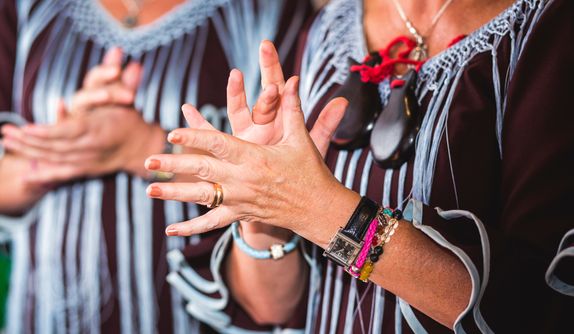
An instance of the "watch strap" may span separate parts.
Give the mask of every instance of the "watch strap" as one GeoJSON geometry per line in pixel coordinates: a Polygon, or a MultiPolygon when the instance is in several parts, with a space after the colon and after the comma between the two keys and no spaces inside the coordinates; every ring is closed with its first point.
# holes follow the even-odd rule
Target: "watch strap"
{"type": "Polygon", "coordinates": [[[357,207],[353,213],[347,224],[340,232],[342,234],[346,236],[357,243],[361,243],[369,226],[371,222],[376,216],[379,210],[379,206],[373,201],[366,197],[362,197],[357,207]]]}

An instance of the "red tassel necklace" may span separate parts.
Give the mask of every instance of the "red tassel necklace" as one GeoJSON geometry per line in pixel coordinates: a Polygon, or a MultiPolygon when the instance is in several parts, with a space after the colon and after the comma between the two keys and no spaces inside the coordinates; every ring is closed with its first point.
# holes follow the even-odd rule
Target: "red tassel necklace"
{"type": "MultiPolygon", "coordinates": [[[[428,57],[428,47],[423,36],[428,36],[453,0],[446,0],[431,21],[431,25],[424,35],[420,34],[407,17],[398,0],[392,0],[407,29],[413,38],[402,36],[395,38],[384,48],[367,56],[361,64],[352,64],[351,73],[336,95],[348,98],[350,102],[347,112],[335,134],[332,141],[335,146],[341,149],[355,149],[369,143],[374,160],[383,168],[398,168],[413,157],[416,138],[423,118],[415,92],[418,72],[428,57]],[[387,104],[382,111],[372,104],[380,105],[380,100],[373,97],[377,85],[386,79],[390,79],[391,93],[387,104]],[[398,65],[407,66],[408,71],[399,76],[396,70],[398,65]],[[357,77],[361,78],[360,91],[357,90],[357,77]]],[[[465,36],[458,36],[449,46],[461,40],[465,36]]]]}

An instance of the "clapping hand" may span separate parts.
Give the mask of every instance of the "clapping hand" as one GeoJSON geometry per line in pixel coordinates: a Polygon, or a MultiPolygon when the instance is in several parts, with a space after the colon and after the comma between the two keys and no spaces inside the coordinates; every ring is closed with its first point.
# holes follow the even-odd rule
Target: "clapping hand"
{"type": "Polygon", "coordinates": [[[259,222],[292,230],[304,236],[309,233],[308,225],[321,219],[321,212],[334,204],[331,198],[348,199],[355,197],[354,193],[348,192],[333,176],[324,163],[322,155],[328,147],[330,138],[343,115],[347,104],[346,100],[340,98],[332,100],[323,110],[314,128],[309,133],[306,128],[298,94],[298,77],[293,77],[282,87],[278,85],[277,107],[264,115],[275,115],[268,118],[267,127],[255,127],[258,109],[256,105],[253,117],[247,120],[247,107],[241,100],[237,105],[241,111],[236,113],[234,97],[244,96],[243,85],[235,86],[235,70],[231,75],[228,91],[229,113],[232,120],[234,133],[242,138],[235,137],[215,130],[202,123],[195,111],[185,113],[191,128],[174,130],[168,137],[169,142],[204,151],[210,155],[189,154],[179,155],[156,155],[147,159],[146,166],[149,170],[191,175],[202,181],[185,183],[154,183],[148,189],[148,195],[157,198],[193,202],[208,205],[214,201],[214,183],[221,186],[224,198],[220,206],[201,216],[189,221],[169,226],[166,232],[170,235],[187,235],[201,233],[226,226],[234,221],[259,222]],[[237,127],[237,115],[242,115],[245,126],[237,127]]]}
{"type": "Polygon", "coordinates": [[[61,101],[58,106],[58,121],[51,125],[30,125],[20,128],[7,126],[3,128],[6,148],[18,154],[42,163],[50,168],[43,168],[28,176],[28,181],[34,183],[57,183],[85,177],[93,177],[122,170],[145,175],[145,171],[140,167],[146,155],[146,149],[154,148],[149,153],[161,151],[163,132],[158,126],[146,123],[135,109],[133,105],[142,70],[140,64],[130,62],[125,69],[121,69],[122,53],[121,49],[113,48],[106,54],[102,63],[88,72],[81,88],[74,96],[69,109],[61,101]]]}

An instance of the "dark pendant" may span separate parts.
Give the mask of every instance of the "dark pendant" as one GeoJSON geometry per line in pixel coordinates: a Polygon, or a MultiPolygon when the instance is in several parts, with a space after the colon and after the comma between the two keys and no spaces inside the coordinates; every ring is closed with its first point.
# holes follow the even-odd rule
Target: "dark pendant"
{"type": "MultiPolygon", "coordinates": [[[[368,146],[369,140],[369,134],[373,126],[375,120],[382,107],[377,84],[362,82],[360,73],[356,72],[351,72],[344,83],[335,93],[334,97],[345,97],[349,102],[346,112],[339,126],[335,132],[332,139],[332,144],[339,149],[351,150],[368,146]]],[[[358,63],[351,60],[351,66],[358,63]]]]}
{"type": "Polygon", "coordinates": [[[128,28],[132,28],[136,27],[138,23],[138,19],[137,15],[129,15],[125,17],[124,16],[123,22],[124,26],[128,28]]]}
{"type": "Polygon", "coordinates": [[[375,122],[370,138],[370,144],[373,157],[377,164],[383,168],[398,168],[405,162],[411,158],[414,152],[415,142],[422,120],[422,114],[415,93],[417,74],[415,70],[411,69],[399,79],[404,80],[404,84],[400,87],[392,88],[388,103],[375,122]]]}

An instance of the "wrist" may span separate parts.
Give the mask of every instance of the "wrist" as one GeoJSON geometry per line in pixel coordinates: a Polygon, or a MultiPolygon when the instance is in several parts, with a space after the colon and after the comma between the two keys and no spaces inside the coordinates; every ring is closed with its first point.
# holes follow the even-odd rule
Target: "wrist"
{"type": "Polygon", "coordinates": [[[282,244],[288,241],[293,237],[294,233],[289,230],[261,223],[251,222],[240,222],[241,235],[245,242],[254,248],[261,249],[267,249],[275,244],[282,244]]]}
{"type": "Polygon", "coordinates": [[[150,124],[146,123],[146,131],[141,131],[142,136],[136,140],[127,153],[127,161],[123,169],[127,172],[144,178],[149,176],[149,172],[145,169],[144,162],[150,155],[163,153],[165,146],[167,134],[158,124],[150,124]]]}
{"type": "Polygon", "coordinates": [[[322,248],[326,249],[333,236],[337,233],[340,228],[346,225],[356,208],[361,198],[359,194],[347,188],[337,181],[333,187],[324,191],[321,200],[313,204],[316,213],[313,219],[308,221],[304,226],[301,231],[297,231],[301,236],[322,248]]]}

